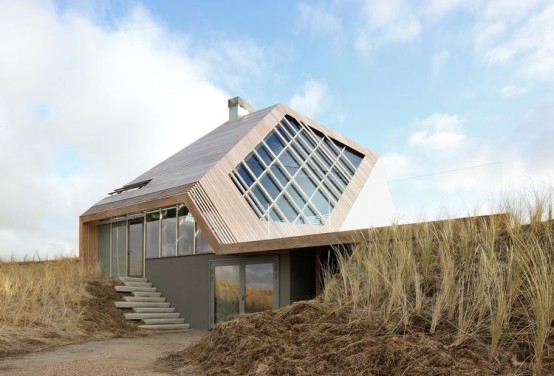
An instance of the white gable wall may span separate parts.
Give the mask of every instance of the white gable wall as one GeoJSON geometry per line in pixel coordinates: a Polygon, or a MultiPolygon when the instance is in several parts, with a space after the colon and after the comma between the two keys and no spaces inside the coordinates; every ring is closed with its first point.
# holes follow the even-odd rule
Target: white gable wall
{"type": "Polygon", "coordinates": [[[381,227],[391,225],[395,217],[395,210],[394,205],[387,181],[384,169],[381,160],[378,160],[342,226],[341,231],[364,229],[374,227],[381,227]]]}

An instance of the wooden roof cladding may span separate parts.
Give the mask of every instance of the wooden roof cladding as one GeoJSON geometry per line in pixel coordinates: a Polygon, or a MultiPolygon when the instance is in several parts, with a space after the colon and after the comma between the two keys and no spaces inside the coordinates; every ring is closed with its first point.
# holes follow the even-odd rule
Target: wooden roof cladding
{"type": "Polygon", "coordinates": [[[224,251],[225,245],[236,244],[266,240],[335,232],[339,230],[372,170],[378,158],[373,152],[349,139],[324,127],[318,123],[283,105],[277,105],[230,150],[224,157],[209,170],[187,194],[190,204],[198,209],[198,213],[193,213],[200,222],[206,224],[208,238],[214,242],[213,246],[216,251],[224,251]],[[286,115],[288,115],[361,153],[365,156],[356,172],[334,209],[328,222],[324,225],[296,224],[267,221],[263,221],[258,218],[232,182],[229,176],[230,172],[265,138],[286,115]]]}
{"type": "Polygon", "coordinates": [[[232,148],[274,108],[270,107],[242,117],[239,121],[231,123],[227,122],[220,126],[138,177],[125,185],[124,187],[133,186],[139,183],[149,180],[148,184],[137,189],[126,191],[106,197],[94,205],[81,216],[83,221],[98,220],[129,213],[138,211],[152,209],[152,202],[164,199],[172,204],[177,203],[170,201],[172,197],[181,196],[189,191],[192,186],[226,155],[228,151],[232,148]]]}

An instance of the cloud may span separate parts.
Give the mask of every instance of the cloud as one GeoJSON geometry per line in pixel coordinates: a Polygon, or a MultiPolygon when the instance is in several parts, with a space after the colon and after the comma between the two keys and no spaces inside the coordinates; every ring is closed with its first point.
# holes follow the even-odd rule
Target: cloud
{"type": "Polygon", "coordinates": [[[501,88],[501,95],[506,98],[511,97],[518,96],[526,92],[528,88],[523,87],[519,87],[512,85],[507,85],[501,88]]]}
{"type": "Polygon", "coordinates": [[[459,147],[465,141],[466,137],[460,130],[462,121],[460,117],[454,115],[442,114],[434,114],[414,125],[418,129],[410,135],[408,141],[408,145],[413,148],[416,148],[429,153],[434,153],[438,151],[451,150],[459,147]]]}
{"type": "Polygon", "coordinates": [[[313,4],[304,2],[300,2],[297,6],[299,17],[298,23],[301,28],[307,30],[312,34],[327,35],[335,37],[342,32],[342,22],[340,18],[321,3],[313,4]]]}
{"type": "Polygon", "coordinates": [[[527,77],[538,78],[551,78],[554,74],[554,24],[552,20],[554,16],[554,6],[551,2],[535,1],[496,1],[488,3],[482,17],[478,20],[476,28],[476,48],[482,59],[490,64],[502,64],[511,63],[517,67],[517,71],[527,77]]]}
{"type": "Polygon", "coordinates": [[[358,34],[356,41],[356,47],[363,52],[369,52],[374,48],[386,43],[393,42],[406,42],[416,39],[420,34],[422,27],[421,22],[415,10],[408,2],[401,0],[382,1],[376,0],[365,0],[361,5],[362,26],[358,34]]]}
{"type": "Polygon", "coordinates": [[[300,112],[309,117],[314,117],[318,114],[328,105],[331,100],[326,84],[315,80],[309,80],[304,83],[300,93],[294,95],[289,102],[291,108],[300,112]]]}
{"type": "Polygon", "coordinates": [[[382,157],[400,213],[408,213],[404,219],[409,220],[417,220],[421,207],[412,208],[414,202],[422,204],[427,213],[434,212],[430,218],[435,218],[445,206],[449,208],[446,214],[453,215],[469,215],[477,208],[493,210],[491,199],[507,188],[511,192],[537,187],[544,182],[552,185],[553,177],[551,162],[554,158],[554,109],[554,105],[551,101],[536,105],[525,117],[516,128],[502,136],[498,135],[487,137],[470,133],[465,120],[458,115],[448,114],[433,114],[406,127],[404,133],[396,133],[400,139],[400,145],[386,153],[382,157]]]}
{"type": "MultiPolygon", "coordinates": [[[[7,2],[0,13],[0,158],[0,174],[4,179],[0,204],[0,257],[31,255],[36,251],[43,257],[77,250],[78,216],[109,191],[129,181],[226,120],[228,94],[213,84],[209,76],[211,60],[204,60],[191,49],[187,36],[172,33],[162,26],[142,7],[136,6],[107,26],[85,11],[72,9],[60,10],[48,2],[7,2]]],[[[238,61],[248,60],[238,52],[227,52],[238,61]]],[[[248,50],[257,50],[252,41],[248,50]]],[[[251,64],[248,69],[256,69],[256,64],[251,64]]]]}

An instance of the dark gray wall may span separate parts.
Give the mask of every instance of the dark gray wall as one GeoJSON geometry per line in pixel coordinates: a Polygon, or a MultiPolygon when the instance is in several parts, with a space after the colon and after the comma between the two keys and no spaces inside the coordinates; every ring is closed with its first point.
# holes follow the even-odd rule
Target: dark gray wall
{"type": "Polygon", "coordinates": [[[291,303],[290,294],[290,253],[284,253],[279,255],[279,307],[283,307],[288,305],[291,303]]]}
{"type": "Polygon", "coordinates": [[[290,252],[290,302],[314,298],[315,294],[316,270],[316,262],[315,251],[312,249],[303,249],[290,252]]]}
{"type": "MultiPolygon", "coordinates": [[[[210,261],[214,260],[247,259],[254,256],[219,256],[212,254],[152,259],[147,259],[145,273],[146,277],[167,299],[194,329],[208,330],[210,323],[210,261]]],[[[295,301],[313,297],[315,290],[315,254],[311,249],[278,254],[279,264],[279,306],[283,307],[295,301]]]]}
{"type": "Polygon", "coordinates": [[[209,329],[209,291],[210,287],[209,276],[209,261],[219,257],[213,254],[203,255],[188,256],[154,259],[150,259],[146,260],[146,277],[171,303],[176,309],[194,329],[209,329]]]}

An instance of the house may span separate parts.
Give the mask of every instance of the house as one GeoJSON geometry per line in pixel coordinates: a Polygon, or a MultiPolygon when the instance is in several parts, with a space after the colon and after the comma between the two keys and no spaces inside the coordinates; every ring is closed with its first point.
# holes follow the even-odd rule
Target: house
{"type": "Polygon", "coordinates": [[[331,255],[330,245],[349,243],[355,230],[389,225],[393,214],[393,205],[379,157],[370,150],[281,104],[256,111],[239,96],[228,101],[229,120],[220,126],[122,187],[116,189],[80,216],[80,257],[88,265],[99,263],[103,274],[114,276],[146,276],[183,313],[193,328],[207,329],[230,315],[281,307],[295,301],[313,297],[319,288],[319,269],[331,255]]]}

